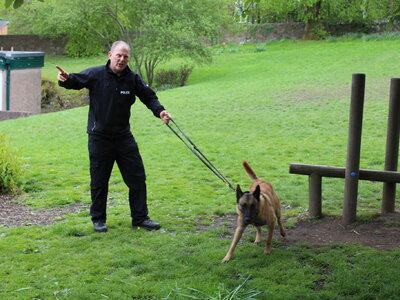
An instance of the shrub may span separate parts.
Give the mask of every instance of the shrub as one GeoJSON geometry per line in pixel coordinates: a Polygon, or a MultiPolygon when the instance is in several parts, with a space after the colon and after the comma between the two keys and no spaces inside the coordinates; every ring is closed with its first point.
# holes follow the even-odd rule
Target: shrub
{"type": "Polygon", "coordinates": [[[180,86],[185,86],[186,83],[193,69],[193,67],[186,65],[182,65],[179,69],[175,69],[163,70],[158,71],[155,80],[155,84],[158,90],[163,90],[180,86]]]}
{"type": "Polygon", "coordinates": [[[47,112],[68,109],[81,106],[88,104],[88,94],[87,90],[83,90],[77,91],[66,90],[60,87],[55,83],[51,80],[47,78],[42,78],[41,104],[42,112],[47,112]]]}
{"type": "Polygon", "coordinates": [[[322,24],[315,24],[314,28],[312,30],[313,35],[316,40],[323,40],[327,38],[328,37],[328,33],[322,24]]]}
{"type": "Polygon", "coordinates": [[[22,164],[21,160],[14,151],[12,151],[6,138],[3,134],[0,133],[0,194],[10,193],[11,194],[17,194],[20,192],[22,183],[22,164]]]}
{"type": "Polygon", "coordinates": [[[179,70],[179,86],[185,86],[186,83],[190,75],[193,70],[193,67],[187,65],[183,65],[179,70]]]}
{"type": "Polygon", "coordinates": [[[58,91],[54,82],[49,79],[45,78],[42,78],[42,84],[41,82],[42,87],[41,94],[41,107],[43,108],[47,106],[52,104],[56,99],[58,102],[60,97],[58,91]]]}
{"type": "Polygon", "coordinates": [[[174,70],[170,69],[171,70],[162,70],[158,71],[155,80],[156,87],[165,89],[165,86],[171,86],[169,87],[177,86],[178,84],[178,70],[174,70]]]}

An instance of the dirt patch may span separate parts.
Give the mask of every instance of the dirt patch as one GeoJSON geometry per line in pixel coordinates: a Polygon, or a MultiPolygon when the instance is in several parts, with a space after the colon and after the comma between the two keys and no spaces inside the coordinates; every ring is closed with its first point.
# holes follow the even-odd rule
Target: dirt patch
{"type": "MultiPolygon", "coordinates": [[[[283,240],[279,233],[279,230],[275,229],[274,238],[278,239],[282,242],[282,246],[289,246],[298,243],[305,243],[318,246],[336,244],[357,244],[382,250],[389,250],[400,247],[400,213],[393,213],[385,215],[377,215],[364,222],[358,222],[352,225],[344,226],[341,223],[341,217],[335,216],[327,216],[319,220],[310,220],[306,219],[298,221],[295,227],[286,229],[286,236],[283,240]]],[[[230,231],[232,235],[221,237],[231,239],[236,226],[236,215],[221,216],[213,220],[211,225],[198,225],[199,229],[203,230],[215,228],[224,228],[230,231]]],[[[249,226],[246,230],[244,234],[253,236],[255,231],[253,226],[249,226]]],[[[262,230],[265,239],[267,229],[265,226],[262,230]]]]}
{"type": "Polygon", "coordinates": [[[316,221],[310,221],[304,220],[297,223],[295,228],[288,230],[288,243],[294,243],[303,242],[318,245],[325,245],[338,243],[347,244],[351,244],[356,243],[364,246],[371,247],[382,250],[388,250],[400,247],[400,213],[393,213],[385,215],[376,215],[370,218],[370,220],[363,222],[358,222],[352,225],[346,226],[342,225],[341,217],[328,216],[316,221]]]}
{"type": "Polygon", "coordinates": [[[66,215],[89,209],[88,205],[84,205],[80,203],[73,204],[68,206],[59,208],[43,209],[34,210],[25,205],[22,205],[16,202],[14,197],[7,195],[0,195],[0,226],[5,226],[10,227],[21,226],[44,225],[48,225],[65,220],[66,215]]]}
{"type": "MultiPolygon", "coordinates": [[[[341,217],[335,216],[327,216],[319,220],[313,220],[305,219],[298,221],[295,227],[291,228],[287,228],[287,233],[286,238],[282,239],[276,229],[274,233],[274,238],[279,239],[283,247],[288,246],[298,243],[305,243],[313,245],[348,244],[358,243],[364,246],[371,247],[382,250],[389,250],[400,247],[400,213],[393,213],[384,215],[376,215],[363,222],[358,222],[349,226],[343,226],[341,223],[341,217]]],[[[0,226],[14,227],[18,226],[49,225],[64,220],[67,215],[88,210],[88,206],[80,203],[70,205],[65,207],[57,208],[33,210],[27,206],[18,204],[13,197],[6,195],[0,195],[0,226]]],[[[236,215],[226,215],[217,217],[208,225],[202,225],[200,219],[197,225],[198,230],[209,230],[215,228],[223,228],[230,233],[220,237],[222,238],[231,239],[236,226],[236,215]]],[[[249,226],[244,234],[253,236],[255,231],[253,226],[249,226]]],[[[263,228],[264,238],[266,233],[266,228],[263,228]]]]}

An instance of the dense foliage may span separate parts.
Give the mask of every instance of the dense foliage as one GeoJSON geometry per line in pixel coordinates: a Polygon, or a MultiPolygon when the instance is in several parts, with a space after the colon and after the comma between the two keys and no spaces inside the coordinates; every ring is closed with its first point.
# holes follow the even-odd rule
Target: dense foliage
{"type": "Polygon", "coordinates": [[[236,2],[235,14],[238,19],[243,22],[255,24],[261,24],[273,22],[305,22],[305,33],[303,38],[307,39],[311,39],[323,37],[324,25],[331,23],[354,23],[367,25],[371,22],[385,19],[389,25],[394,25],[398,23],[400,18],[400,2],[391,0],[356,0],[352,1],[344,0],[245,0],[236,2]]]}
{"type": "Polygon", "coordinates": [[[180,87],[185,86],[186,83],[194,67],[186,65],[182,65],[179,69],[163,69],[158,71],[156,76],[155,79],[155,83],[158,90],[163,90],[176,87],[180,87]]]}
{"type": "Polygon", "coordinates": [[[198,62],[210,60],[211,56],[206,45],[217,41],[220,34],[220,27],[224,25],[229,17],[228,10],[225,6],[226,0],[220,0],[218,5],[212,0],[192,1],[188,0],[170,1],[146,0],[104,0],[92,1],[70,0],[47,0],[43,2],[35,1],[11,12],[12,26],[19,33],[32,33],[55,37],[65,36],[68,40],[67,49],[69,55],[78,56],[95,55],[106,51],[114,40],[126,40],[131,46],[132,63],[134,67],[151,85],[154,79],[154,71],[159,64],[167,61],[173,57],[180,57],[198,62]]]}
{"type": "Polygon", "coordinates": [[[387,18],[395,14],[399,14],[400,3],[392,0],[356,0],[352,1],[342,0],[252,0],[236,1],[236,16],[247,18],[247,22],[256,23],[281,22],[293,22],[313,20],[333,21],[372,20],[387,18]]]}
{"type": "Polygon", "coordinates": [[[4,134],[0,133],[0,194],[9,193],[16,194],[20,191],[20,187],[22,182],[22,167],[21,160],[18,156],[15,151],[12,150],[7,139],[4,134]]]}

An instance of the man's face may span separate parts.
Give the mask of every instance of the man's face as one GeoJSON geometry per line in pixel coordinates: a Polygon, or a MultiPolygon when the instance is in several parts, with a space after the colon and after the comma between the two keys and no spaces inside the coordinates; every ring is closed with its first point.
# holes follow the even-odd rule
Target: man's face
{"type": "Polygon", "coordinates": [[[130,51],[123,45],[118,45],[114,50],[109,52],[108,56],[110,60],[110,68],[113,72],[117,74],[121,74],[126,67],[129,61],[130,55],[130,51]]]}

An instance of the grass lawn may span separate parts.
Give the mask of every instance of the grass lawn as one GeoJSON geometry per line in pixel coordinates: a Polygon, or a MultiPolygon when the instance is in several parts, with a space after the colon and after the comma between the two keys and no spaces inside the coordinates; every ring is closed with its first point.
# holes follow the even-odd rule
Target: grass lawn
{"type": "MultiPolygon", "coordinates": [[[[272,254],[264,257],[262,247],[253,245],[247,237],[239,244],[232,262],[220,264],[229,246],[231,232],[221,228],[199,231],[196,223],[210,224],[215,216],[235,213],[235,195],[216,177],[157,119],[139,101],[132,109],[132,130],[139,144],[147,172],[150,216],[162,224],[162,229],[156,232],[132,231],[130,225],[127,190],[116,167],[110,182],[108,217],[109,233],[94,234],[88,211],[68,216],[66,221],[54,225],[11,228],[0,227],[0,299],[187,299],[190,295],[199,299],[219,299],[218,295],[230,295],[238,286],[243,300],[246,293],[257,294],[256,299],[396,299],[400,293],[400,287],[397,283],[400,266],[400,250],[380,251],[358,245],[338,245],[315,247],[305,244],[283,247],[278,239],[274,241],[272,254]]],[[[265,44],[216,47],[213,64],[195,67],[186,87],[159,92],[159,97],[179,125],[230,181],[247,189],[250,182],[240,164],[246,159],[260,177],[273,183],[282,200],[287,227],[293,225],[297,217],[306,215],[308,206],[308,178],[288,173],[290,162],[344,166],[346,162],[348,115],[352,73],[365,73],[367,77],[360,168],[383,170],[384,163],[390,78],[400,77],[400,40],[346,40],[322,42],[276,41],[265,44]]],[[[19,199],[34,208],[63,206],[77,202],[90,203],[86,125],[88,107],[1,122],[0,131],[7,135],[24,160],[25,192],[19,199]]],[[[379,211],[382,183],[359,182],[358,215],[368,216],[379,211]]],[[[344,179],[323,179],[323,213],[338,215],[342,212],[344,179]]],[[[53,79],[57,72],[53,65],[58,64],[70,72],[77,72],[88,66],[104,63],[106,58],[75,59],[47,56],[43,75],[53,79]]]]}

